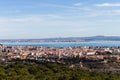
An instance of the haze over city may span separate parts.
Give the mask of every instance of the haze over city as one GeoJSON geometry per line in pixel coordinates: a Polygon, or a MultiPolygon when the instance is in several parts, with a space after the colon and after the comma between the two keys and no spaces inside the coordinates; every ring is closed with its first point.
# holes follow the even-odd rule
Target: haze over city
{"type": "Polygon", "coordinates": [[[25,38],[23,39],[32,38],[44,38],[63,37],[77,37],[92,36],[99,35],[114,36],[118,36],[120,35],[119,31],[120,29],[119,25],[120,26],[120,1],[118,0],[71,0],[0,0],[0,39],[16,39],[25,38]]]}

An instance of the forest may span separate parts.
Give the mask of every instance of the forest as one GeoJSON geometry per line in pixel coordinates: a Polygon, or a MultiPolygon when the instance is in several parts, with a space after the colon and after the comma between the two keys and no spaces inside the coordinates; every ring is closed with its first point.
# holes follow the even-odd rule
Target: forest
{"type": "Polygon", "coordinates": [[[120,80],[120,73],[114,73],[110,72],[104,73],[106,72],[91,71],[87,69],[83,69],[75,67],[73,68],[71,68],[67,66],[59,64],[51,63],[38,64],[34,63],[27,63],[15,62],[17,63],[0,64],[0,80],[120,80]]]}

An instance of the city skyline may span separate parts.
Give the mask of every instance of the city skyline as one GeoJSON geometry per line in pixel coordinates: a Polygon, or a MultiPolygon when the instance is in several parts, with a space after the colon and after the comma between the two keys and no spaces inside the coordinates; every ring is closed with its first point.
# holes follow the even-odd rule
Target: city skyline
{"type": "Polygon", "coordinates": [[[1,9],[0,16],[0,39],[16,39],[25,38],[23,39],[32,38],[45,38],[64,37],[81,37],[101,35],[112,36],[120,36],[119,30],[120,28],[120,18],[119,20],[120,14],[120,1],[118,0],[99,0],[101,1],[95,0],[87,0],[89,1],[81,0],[34,0],[35,1],[31,0],[1,0],[0,3],[0,11],[1,9]]]}

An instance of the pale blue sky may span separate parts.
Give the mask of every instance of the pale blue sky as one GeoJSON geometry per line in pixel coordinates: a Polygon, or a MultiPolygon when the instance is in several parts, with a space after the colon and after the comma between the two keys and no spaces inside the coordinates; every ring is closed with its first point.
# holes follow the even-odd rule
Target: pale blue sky
{"type": "Polygon", "coordinates": [[[120,36],[120,0],[0,0],[0,39],[9,39],[28,38],[42,38],[61,37],[74,37],[93,36],[97,35],[116,36],[120,36]]]}

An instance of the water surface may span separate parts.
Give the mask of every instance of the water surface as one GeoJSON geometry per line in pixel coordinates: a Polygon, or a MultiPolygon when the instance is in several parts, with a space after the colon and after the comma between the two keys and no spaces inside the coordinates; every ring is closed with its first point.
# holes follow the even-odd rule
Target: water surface
{"type": "Polygon", "coordinates": [[[14,42],[1,42],[1,44],[4,44],[10,46],[40,46],[53,47],[68,47],[81,46],[94,46],[92,47],[98,46],[105,47],[103,46],[112,47],[116,47],[120,46],[120,41],[91,41],[89,42],[18,42],[20,43],[14,42]]]}

